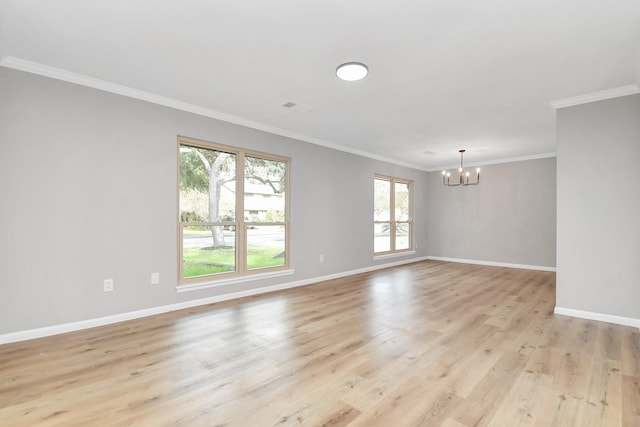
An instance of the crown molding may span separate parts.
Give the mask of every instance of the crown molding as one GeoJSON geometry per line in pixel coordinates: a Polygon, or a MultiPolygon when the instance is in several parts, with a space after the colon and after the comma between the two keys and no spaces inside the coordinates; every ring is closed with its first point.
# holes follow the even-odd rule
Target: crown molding
{"type": "MultiPolygon", "coordinates": [[[[516,162],[533,160],[556,157],[556,152],[551,152],[549,153],[544,153],[540,154],[507,158],[486,161],[484,162],[479,162],[465,163],[465,167],[475,167],[506,163],[511,163],[516,162]]],[[[460,167],[459,163],[454,165],[446,166],[435,168],[431,168],[426,172],[439,172],[443,170],[453,169],[457,169],[460,167]]]]}
{"type": "Polygon", "coordinates": [[[558,109],[609,99],[640,93],[640,88],[636,85],[630,85],[611,89],[573,97],[558,100],[550,102],[550,104],[554,109],[558,109]]]}
{"type": "Polygon", "coordinates": [[[0,56],[0,66],[43,76],[139,100],[203,116],[285,137],[321,146],[328,148],[361,156],[418,170],[425,170],[424,166],[397,160],[352,148],[338,144],[253,121],[189,103],[122,85],[34,62],[11,56],[0,56]]]}

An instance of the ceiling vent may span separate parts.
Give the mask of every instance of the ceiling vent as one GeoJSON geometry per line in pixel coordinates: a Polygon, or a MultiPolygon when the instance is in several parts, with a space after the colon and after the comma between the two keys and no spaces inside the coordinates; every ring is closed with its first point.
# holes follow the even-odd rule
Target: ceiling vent
{"type": "Polygon", "coordinates": [[[293,111],[305,113],[311,111],[311,107],[309,107],[304,105],[289,101],[282,105],[284,107],[293,111]]]}

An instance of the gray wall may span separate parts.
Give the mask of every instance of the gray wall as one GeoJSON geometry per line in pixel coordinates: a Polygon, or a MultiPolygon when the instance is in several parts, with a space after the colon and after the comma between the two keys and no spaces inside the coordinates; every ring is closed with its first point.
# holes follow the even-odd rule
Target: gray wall
{"type": "Polygon", "coordinates": [[[541,159],[489,165],[481,167],[481,184],[477,186],[449,188],[442,185],[441,172],[428,173],[428,251],[430,256],[489,262],[517,264],[541,267],[556,267],[556,158],[541,159]]]}
{"type": "Polygon", "coordinates": [[[482,167],[482,186],[463,189],[443,189],[440,174],[415,170],[108,93],[0,67],[0,192],[3,201],[0,213],[0,334],[68,323],[330,275],[428,255],[472,260],[555,267],[555,158],[482,167]],[[291,157],[291,263],[295,275],[241,283],[179,294],[177,290],[177,134],[291,157]],[[417,254],[379,262],[372,259],[373,175],[377,173],[414,180],[417,254]],[[113,277],[116,291],[103,293],[102,280],[113,277]],[[160,272],[161,284],[150,285],[150,272],[160,272]],[[319,263],[319,254],[324,254],[325,262],[319,263]]]}
{"type": "Polygon", "coordinates": [[[640,188],[640,94],[560,109],[557,113],[558,209],[557,307],[636,319],[640,319],[640,188]]]}
{"type": "MultiPolygon", "coordinates": [[[[95,318],[338,273],[379,265],[385,261],[373,261],[372,211],[374,173],[380,173],[414,180],[417,242],[426,233],[427,211],[426,172],[377,161],[84,87],[0,67],[0,192],[2,199],[0,217],[0,334],[95,318]],[[176,294],[177,274],[177,134],[291,157],[291,263],[295,275],[176,294]],[[115,292],[104,293],[101,285],[104,278],[114,278],[115,292]],[[150,285],[150,272],[160,272],[161,284],[150,285]],[[325,263],[319,263],[319,254],[325,255],[325,263]]],[[[426,257],[428,248],[423,244],[414,257],[426,257]]]]}

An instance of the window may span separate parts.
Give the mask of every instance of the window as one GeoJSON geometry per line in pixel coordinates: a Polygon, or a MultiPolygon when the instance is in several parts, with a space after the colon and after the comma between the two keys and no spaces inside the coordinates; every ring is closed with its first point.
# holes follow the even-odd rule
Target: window
{"type": "Polygon", "coordinates": [[[288,268],[288,169],[289,159],[281,157],[179,137],[179,283],[184,284],[288,268]]]}
{"type": "Polygon", "coordinates": [[[412,181],[403,179],[376,175],[374,179],[374,254],[378,255],[413,250],[412,230],[413,208],[412,181]]]}

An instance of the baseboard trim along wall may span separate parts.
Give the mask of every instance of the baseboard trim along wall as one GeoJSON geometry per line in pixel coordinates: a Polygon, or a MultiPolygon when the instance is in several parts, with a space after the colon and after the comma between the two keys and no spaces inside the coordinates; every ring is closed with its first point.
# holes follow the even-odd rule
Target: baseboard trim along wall
{"type": "Polygon", "coordinates": [[[633,327],[640,328],[640,319],[636,319],[612,315],[578,310],[565,308],[556,306],[554,309],[554,313],[556,314],[604,322],[633,327]]]}
{"type": "Polygon", "coordinates": [[[461,263],[481,265],[501,267],[522,269],[555,272],[557,267],[545,266],[541,266],[522,264],[518,264],[498,262],[475,260],[452,258],[444,257],[428,256],[427,259],[432,260],[461,263]]]}
{"type": "Polygon", "coordinates": [[[45,337],[97,327],[169,312],[199,306],[277,291],[314,284],[320,282],[372,271],[427,260],[428,256],[397,261],[344,272],[276,285],[257,288],[245,291],[230,293],[207,298],[188,301],[108,316],[46,327],[9,333],[0,335],[0,345],[10,343],[45,337]]]}
{"type": "MultiPolygon", "coordinates": [[[[282,290],[309,285],[320,282],[396,266],[428,260],[442,261],[512,268],[546,271],[556,271],[556,267],[527,265],[441,257],[427,256],[378,265],[339,273],[243,291],[225,294],[207,298],[188,301],[108,316],[29,330],[10,333],[0,335],[0,345],[82,330],[179,310],[282,290]]],[[[640,319],[636,319],[559,307],[555,307],[554,312],[556,314],[629,326],[640,328],[640,319]]]]}

